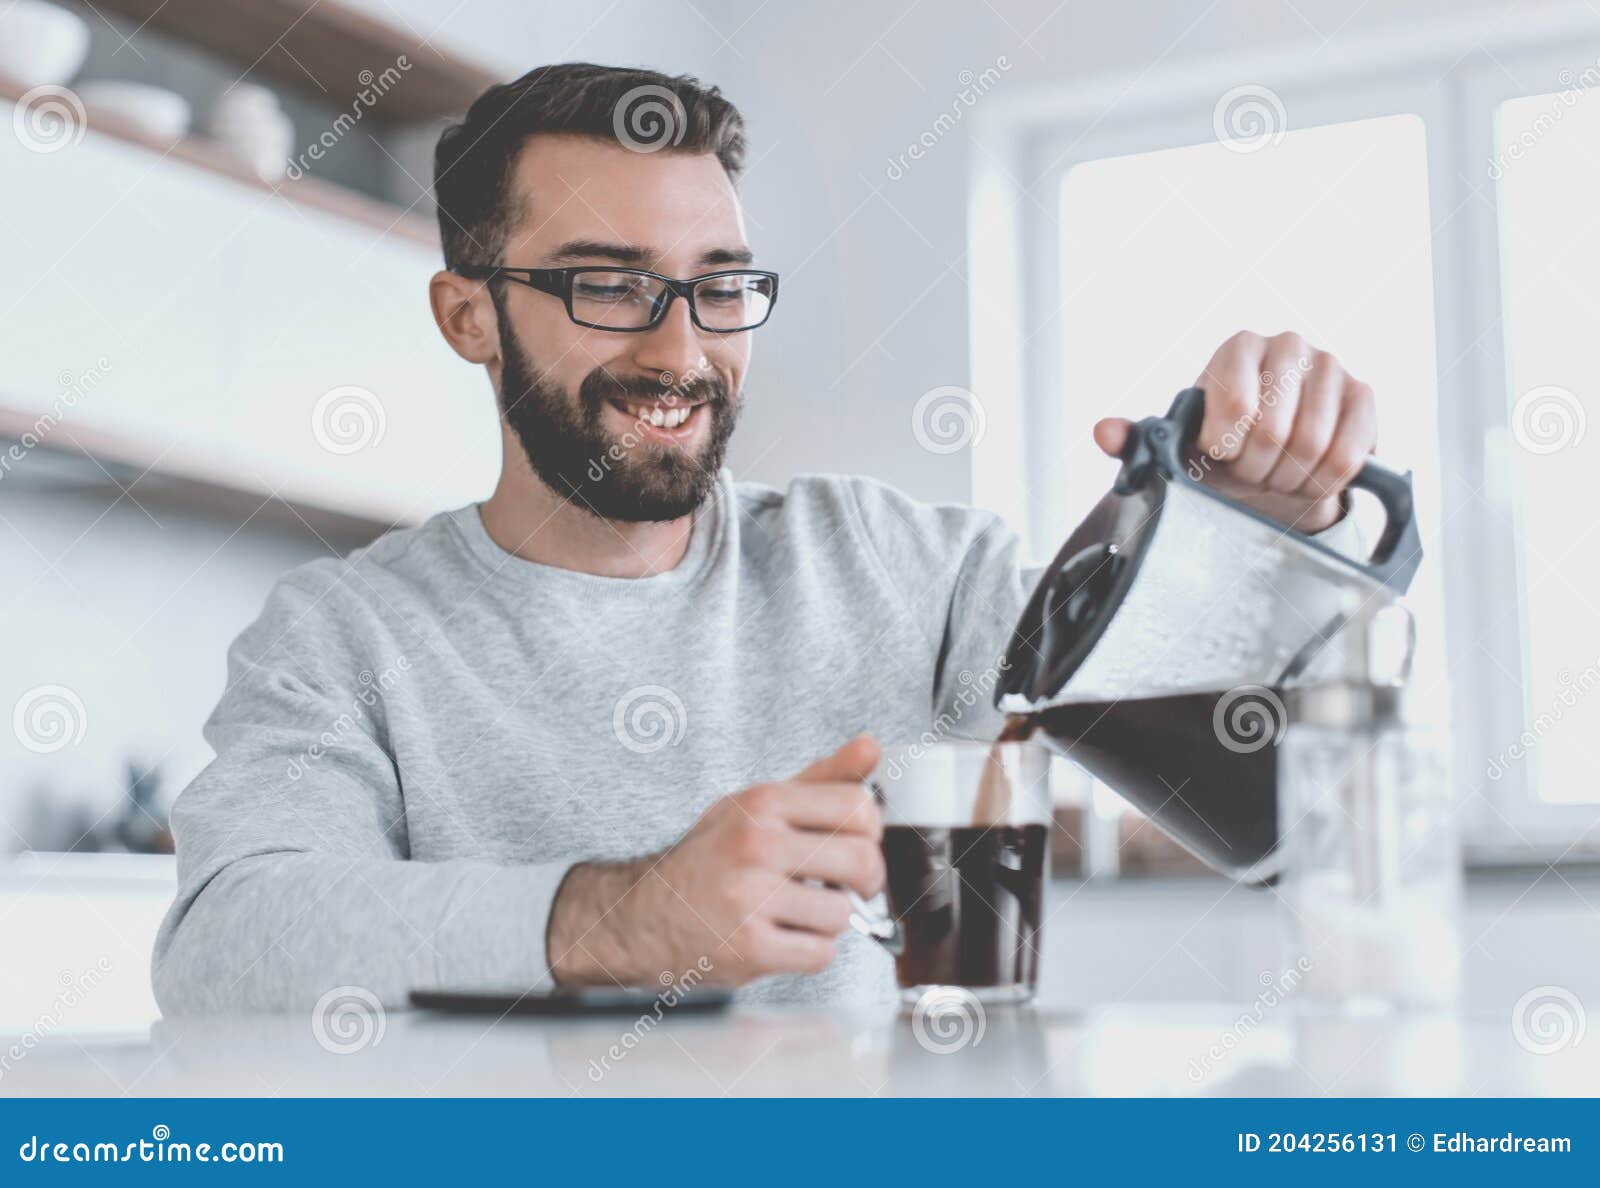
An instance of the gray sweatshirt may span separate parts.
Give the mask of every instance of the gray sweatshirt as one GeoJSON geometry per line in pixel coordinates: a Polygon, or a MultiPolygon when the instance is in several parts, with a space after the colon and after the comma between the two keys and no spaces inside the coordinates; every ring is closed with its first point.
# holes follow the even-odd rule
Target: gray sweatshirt
{"type": "MultiPolygon", "coordinates": [[[[387,535],[344,560],[319,560],[288,573],[229,652],[229,684],[205,731],[217,756],[175,803],[180,890],[156,941],[153,974],[164,1012],[302,1009],[336,986],[361,986],[394,1007],[415,987],[536,990],[550,985],[544,934],[553,897],[569,867],[582,859],[634,857],[667,847],[718,797],[795,772],[862,730],[876,734],[888,758],[927,731],[990,738],[999,725],[987,691],[1035,575],[1020,571],[1017,540],[994,515],[966,507],[924,505],[869,479],[809,475],[781,490],[733,481],[726,471],[696,518],[686,556],[672,571],[642,579],[607,578],[531,563],[497,547],[473,505],[387,535]]],[[[863,1001],[892,995],[893,963],[870,939],[842,936],[834,964],[820,976],[767,978],[740,991],[746,1001],[863,1001]]]]}

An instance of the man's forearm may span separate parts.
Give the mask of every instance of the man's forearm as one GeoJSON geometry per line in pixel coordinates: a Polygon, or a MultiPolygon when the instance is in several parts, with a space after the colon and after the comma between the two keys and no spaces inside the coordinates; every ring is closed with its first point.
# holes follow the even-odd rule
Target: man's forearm
{"type": "Polygon", "coordinates": [[[158,940],[153,979],[158,1000],[165,1014],[305,1010],[329,990],[342,985],[362,986],[388,1007],[404,1007],[412,988],[543,990],[551,985],[544,944],[550,908],[567,864],[516,866],[477,861],[431,863],[298,852],[251,855],[229,862],[213,875],[193,871],[184,879],[189,901],[167,921],[158,940]]]}

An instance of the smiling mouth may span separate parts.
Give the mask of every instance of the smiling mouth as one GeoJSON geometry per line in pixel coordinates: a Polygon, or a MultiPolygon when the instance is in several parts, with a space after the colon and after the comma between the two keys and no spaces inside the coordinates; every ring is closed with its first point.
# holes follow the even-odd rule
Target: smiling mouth
{"type": "Polygon", "coordinates": [[[645,430],[654,431],[654,435],[683,436],[700,419],[699,412],[708,402],[677,402],[670,404],[659,402],[633,402],[610,400],[605,402],[645,430]]]}

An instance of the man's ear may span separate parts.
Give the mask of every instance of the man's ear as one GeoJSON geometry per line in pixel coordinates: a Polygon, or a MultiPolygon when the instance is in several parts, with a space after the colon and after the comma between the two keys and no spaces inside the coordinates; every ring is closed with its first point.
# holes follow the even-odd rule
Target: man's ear
{"type": "Polygon", "coordinates": [[[457,354],[470,363],[489,364],[498,360],[499,348],[498,316],[485,282],[467,279],[447,271],[439,271],[432,276],[429,286],[429,298],[435,322],[443,336],[457,354]]]}

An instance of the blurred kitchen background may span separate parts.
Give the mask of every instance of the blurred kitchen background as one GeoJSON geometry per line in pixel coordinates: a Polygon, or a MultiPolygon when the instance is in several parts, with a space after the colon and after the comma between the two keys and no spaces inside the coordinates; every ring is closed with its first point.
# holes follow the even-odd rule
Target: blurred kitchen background
{"type": "MultiPolygon", "coordinates": [[[[1452,739],[1460,830],[1473,871],[1468,925],[1481,982],[1592,981],[1600,804],[1589,744],[1600,732],[1600,634],[1590,486],[1600,449],[1585,420],[1600,374],[1593,348],[1599,270],[1600,16],[1588,3],[1240,1],[745,4],[724,0],[428,4],[419,0],[0,0],[0,707],[12,715],[0,743],[0,1023],[27,1025],[77,970],[110,966],[73,1021],[121,1028],[149,1020],[148,943],[172,889],[167,806],[209,756],[199,728],[224,685],[225,651],[283,569],[488,494],[499,462],[492,392],[435,334],[424,287],[439,258],[427,186],[436,131],[488,84],[561,59],[647,65],[716,82],[745,111],[754,139],[742,196],[761,261],[784,274],[784,310],[761,335],[747,413],[730,458],[738,476],[777,483],[808,469],[871,473],[921,498],[974,502],[1004,513],[1043,561],[1111,479],[1087,432],[1098,416],[1160,411],[1232,331],[1299,329],[1377,389],[1385,460],[1414,469],[1429,561],[1412,595],[1425,647],[1418,685],[1452,739]]],[[[1270,961],[1270,897],[1228,890],[1088,779],[1065,780],[1055,866],[1075,900],[1054,951],[1151,943],[1168,955],[1132,987],[1079,962],[1045,972],[1067,996],[1225,996],[1270,961]]]]}

